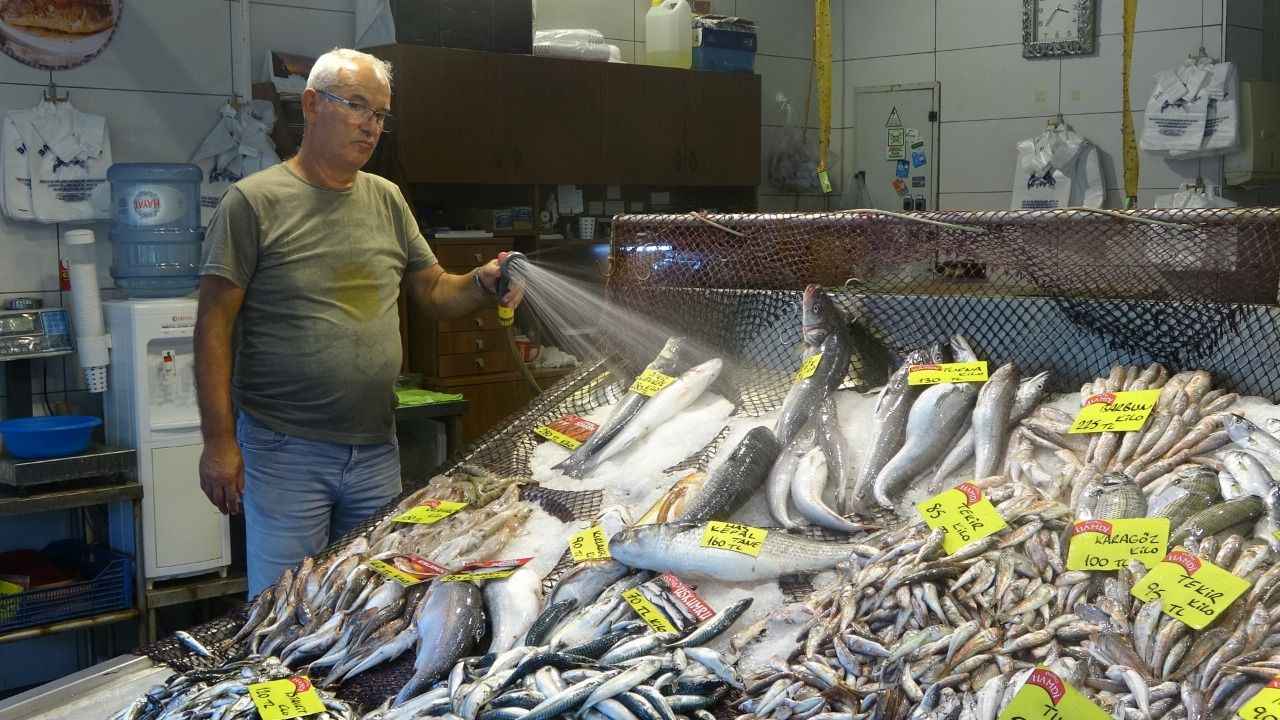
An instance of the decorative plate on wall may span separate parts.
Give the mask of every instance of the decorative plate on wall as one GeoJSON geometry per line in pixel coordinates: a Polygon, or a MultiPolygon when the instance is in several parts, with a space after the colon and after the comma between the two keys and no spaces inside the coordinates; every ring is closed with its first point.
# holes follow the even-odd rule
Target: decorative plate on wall
{"type": "Polygon", "coordinates": [[[0,51],[24,64],[43,70],[66,70],[80,66],[98,56],[111,40],[119,24],[124,0],[0,0],[0,51]]]}

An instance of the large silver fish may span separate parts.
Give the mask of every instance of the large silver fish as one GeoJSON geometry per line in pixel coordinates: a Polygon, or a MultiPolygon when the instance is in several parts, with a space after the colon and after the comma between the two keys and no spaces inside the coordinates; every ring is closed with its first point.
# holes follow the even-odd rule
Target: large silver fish
{"type": "Polygon", "coordinates": [[[755,427],[746,434],[722,465],[713,472],[687,503],[680,519],[686,521],[723,520],[746,501],[762,484],[778,457],[780,447],[772,432],[764,427],[755,427]]]}
{"type": "Polygon", "coordinates": [[[800,460],[816,445],[816,435],[812,429],[808,429],[796,437],[780,454],[770,471],[766,483],[766,497],[771,516],[783,528],[793,528],[796,524],[789,511],[789,500],[792,481],[799,466],[800,460]]]}
{"type": "MultiPolygon", "coordinates": [[[[1029,415],[1043,396],[1046,388],[1049,375],[1047,370],[1022,381],[1018,386],[1009,416],[1008,427],[1012,427],[1029,415]]],[[[972,422],[967,429],[941,462],[933,478],[932,487],[941,488],[946,480],[953,477],[967,461],[974,457],[975,447],[974,443],[975,437],[972,422]]],[[[975,477],[982,477],[975,473],[975,477]]]]}
{"type": "Polygon", "coordinates": [[[483,598],[480,589],[470,582],[434,582],[418,607],[414,620],[418,638],[418,647],[414,674],[395,697],[393,707],[401,705],[426,689],[428,685],[447,673],[457,661],[473,649],[484,630],[483,598]]]}
{"type": "Polygon", "coordinates": [[[755,557],[731,550],[701,547],[701,538],[706,526],[701,523],[678,522],[632,528],[615,535],[609,546],[614,558],[632,567],[662,572],[671,572],[682,578],[699,578],[735,582],[772,580],[784,575],[818,572],[832,568],[850,556],[851,550],[847,544],[815,541],[775,531],[768,534],[763,542],[759,555],[755,557]]]}
{"type": "Polygon", "coordinates": [[[843,512],[851,512],[850,508],[852,501],[849,484],[852,471],[852,462],[851,453],[842,429],[834,395],[830,395],[819,405],[815,427],[819,446],[826,458],[828,482],[832,488],[836,506],[843,512]]]}
{"type": "Polygon", "coordinates": [[[874,480],[881,470],[894,456],[902,446],[906,431],[908,417],[912,404],[921,390],[920,386],[908,386],[908,373],[911,365],[934,361],[940,362],[942,353],[940,347],[932,351],[918,350],[908,353],[902,364],[892,375],[880,393],[873,411],[869,431],[869,449],[854,482],[851,503],[853,511],[864,512],[871,510],[874,480]]]}
{"type": "Polygon", "coordinates": [[[984,478],[995,474],[1002,463],[1009,433],[1010,416],[1018,386],[1019,372],[1011,362],[996,370],[978,392],[972,417],[975,449],[975,477],[984,478]]]}
{"type": "Polygon", "coordinates": [[[791,498],[798,512],[804,519],[817,526],[841,532],[851,533],[866,529],[866,526],[851,522],[843,517],[824,502],[823,491],[830,480],[830,464],[821,448],[814,448],[801,460],[794,474],[791,486],[791,498]]]}
{"type": "Polygon", "coordinates": [[[489,653],[498,654],[518,645],[540,613],[542,605],[541,577],[533,570],[526,566],[520,568],[508,578],[486,582],[483,591],[487,612],[492,627],[489,653]]]}
{"type": "Polygon", "coordinates": [[[806,359],[815,354],[822,355],[813,374],[794,382],[785,398],[774,428],[774,433],[780,445],[787,446],[816,412],[820,403],[842,383],[847,374],[853,350],[852,338],[845,316],[826,293],[815,285],[809,285],[804,291],[802,303],[802,337],[807,348],[806,359]]]}
{"type": "Polygon", "coordinates": [[[1231,414],[1225,421],[1226,429],[1232,441],[1239,447],[1266,455],[1273,461],[1280,462],[1280,439],[1255,424],[1240,414],[1231,414]]]}

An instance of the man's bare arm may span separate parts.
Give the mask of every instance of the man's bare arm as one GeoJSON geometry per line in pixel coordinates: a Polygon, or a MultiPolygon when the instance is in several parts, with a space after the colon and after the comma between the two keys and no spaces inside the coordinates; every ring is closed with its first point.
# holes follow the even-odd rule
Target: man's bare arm
{"type": "Polygon", "coordinates": [[[198,312],[194,338],[198,399],[204,448],[200,464],[201,486],[208,497],[223,513],[232,514],[239,512],[243,483],[243,463],[235,435],[235,414],[231,397],[232,345],[234,326],[245,296],[244,290],[229,280],[216,276],[206,275],[200,279],[198,312]]]}
{"type": "Polygon", "coordinates": [[[441,320],[454,319],[471,315],[487,307],[493,307],[497,301],[494,296],[477,285],[475,275],[479,272],[486,288],[493,288],[498,276],[497,262],[493,261],[487,265],[462,275],[448,274],[437,264],[405,274],[403,284],[415,306],[423,312],[441,320]]]}

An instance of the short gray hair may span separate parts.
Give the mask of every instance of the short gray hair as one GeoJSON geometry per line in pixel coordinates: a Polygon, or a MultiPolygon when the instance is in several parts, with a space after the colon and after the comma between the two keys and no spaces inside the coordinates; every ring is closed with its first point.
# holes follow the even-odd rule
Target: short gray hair
{"type": "Polygon", "coordinates": [[[335,48],[320,56],[313,64],[307,82],[306,88],[317,90],[325,90],[343,84],[339,72],[346,70],[352,73],[357,72],[357,62],[362,60],[371,64],[376,75],[390,87],[392,82],[392,67],[391,63],[366,53],[346,48],[335,48]]]}

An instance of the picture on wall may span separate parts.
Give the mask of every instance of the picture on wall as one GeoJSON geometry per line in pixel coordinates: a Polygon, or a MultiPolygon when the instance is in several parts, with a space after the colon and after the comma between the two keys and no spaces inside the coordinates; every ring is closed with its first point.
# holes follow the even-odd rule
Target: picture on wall
{"type": "Polygon", "coordinates": [[[0,50],[17,61],[41,70],[66,70],[82,65],[99,55],[111,40],[119,24],[124,0],[0,0],[0,50]]]}

